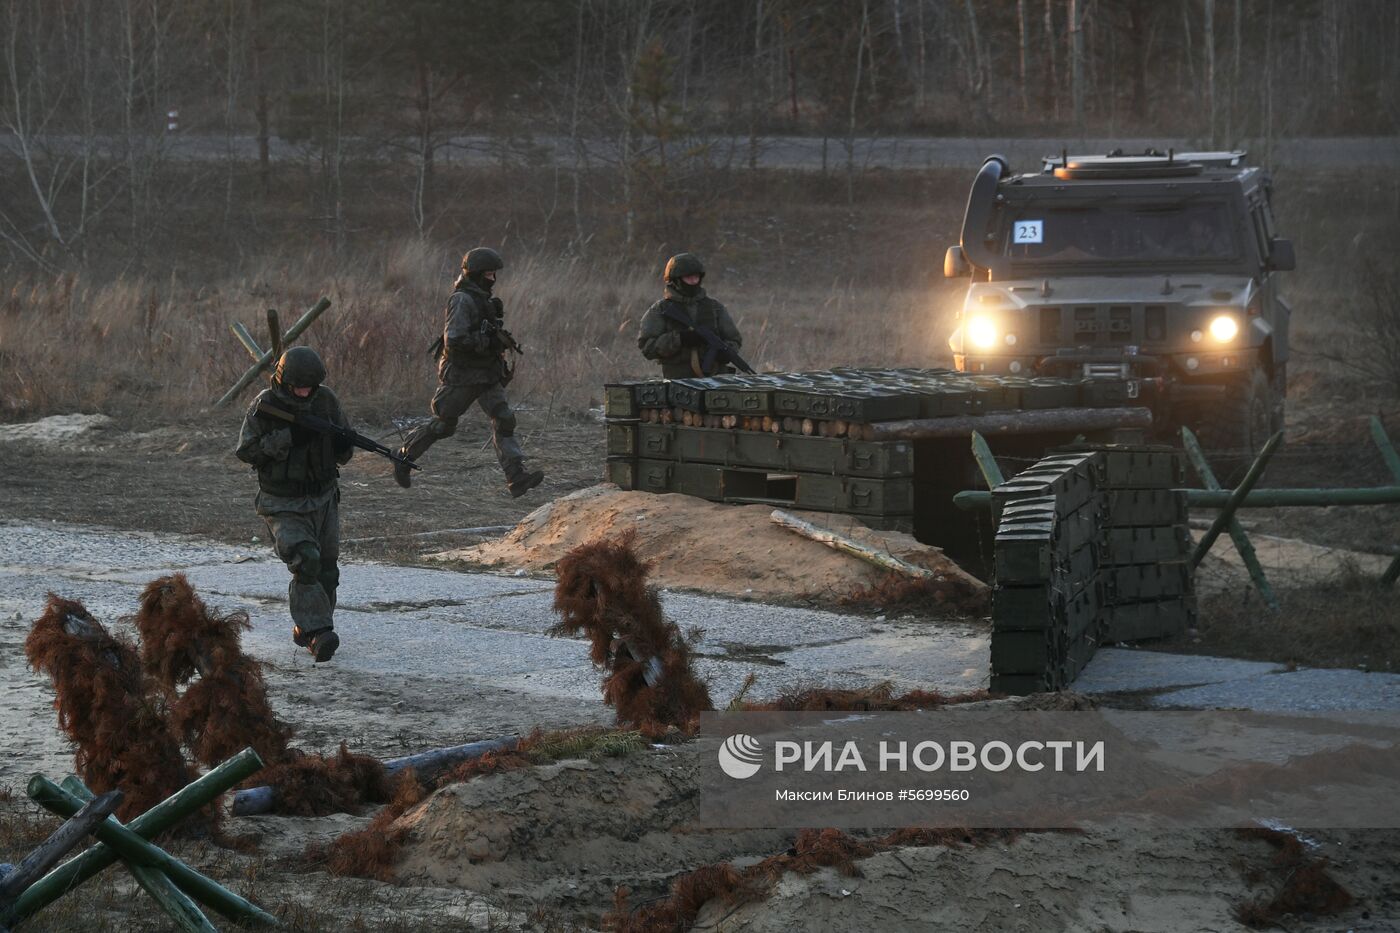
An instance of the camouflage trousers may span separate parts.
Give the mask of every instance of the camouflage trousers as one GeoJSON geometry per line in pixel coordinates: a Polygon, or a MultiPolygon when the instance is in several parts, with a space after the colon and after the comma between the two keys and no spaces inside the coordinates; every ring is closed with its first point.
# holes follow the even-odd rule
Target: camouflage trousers
{"type": "Polygon", "coordinates": [[[339,577],[338,563],[340,528],[338,508],[339,492],[338,488],[322,496],[298,500],[289,500],[259,495],[258,512],[266,522],[277,556],[286,563],[293,576],[288,589],[290,614],[294,624],[304,635],[332,627],[339,577]]]}
{"type": "Polygon", "coordinates": [[[508,479],[512,479],[523,471],[523,451],[515,437],[516,419],[500,382],[459,384],[441,383],[433,396],[430,405],[433,416],[431,421],[413,430],[405,440],[404,449],[409,457],[417,460],[437,441],[455,433],[458,421],[474,402],[491,419],[493,443],[500,467],[508,479]]]}

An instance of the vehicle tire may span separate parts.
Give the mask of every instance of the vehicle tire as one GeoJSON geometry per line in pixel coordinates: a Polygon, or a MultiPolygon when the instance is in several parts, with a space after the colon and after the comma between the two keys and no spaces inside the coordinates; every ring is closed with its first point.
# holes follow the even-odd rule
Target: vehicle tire
{"type": "Polygon", "coordinates": [[[1277,408],[1270,382],[1262,367],[1255,367],[1248,376],[1229,384],[1223,398],[1216,404],[1205,406],[1200,412],[1197,431],[1200,440],[1222,484],[1230,486],[1239,480],[1272,434],[1275,424],[1281,421],[1282,412],[1277,408]]]}

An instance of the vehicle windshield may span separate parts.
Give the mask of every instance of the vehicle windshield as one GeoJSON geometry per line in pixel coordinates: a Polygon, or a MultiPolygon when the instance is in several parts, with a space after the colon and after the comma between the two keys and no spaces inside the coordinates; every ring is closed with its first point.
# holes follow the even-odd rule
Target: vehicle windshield
{"type": "Polygon", "coordinates": [[[1057,263],[1131,262],[1170,262],[1227,260],[1239,257],[1239,247],[1226,203],[1164,204],[1160,206],[1052,206],[1042,202],[1013,207],[1010,225],[1004,235],[1006,255],[1014,261],[1057,263]]]}

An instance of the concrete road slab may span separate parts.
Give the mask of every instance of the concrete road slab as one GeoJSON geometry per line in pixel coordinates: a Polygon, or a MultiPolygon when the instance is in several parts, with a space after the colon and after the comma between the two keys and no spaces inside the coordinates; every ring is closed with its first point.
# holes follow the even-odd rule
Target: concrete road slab
{"type": "Polygon", "coordinates": [[[1400,674],[1380,673],[1338,669],[1304,669],[1291,672],[1265,674],[1160,694],[1151,699],[1154,706],[1173,707],[1245,709],[1283,712],[1361,710],[1400,711],[1400,674]]]}
{"type": "Polygon", "coordinates": [[[1137,692],[1220,683],[1284,670],[1281,664],[1116,648],[1099,649],[1073,685],[1073,689],[1082,693],[1137,692]]]}

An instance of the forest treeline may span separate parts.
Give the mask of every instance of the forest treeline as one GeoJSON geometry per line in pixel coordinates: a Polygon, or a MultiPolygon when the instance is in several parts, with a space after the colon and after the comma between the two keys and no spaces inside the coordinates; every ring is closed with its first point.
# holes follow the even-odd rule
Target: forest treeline
{"type": "Polygon", "coordinates": [[[503,158],[529,163],[532,140],[548,139],[574,181],[563,193],[577,202],[582,172],[605,170],[624,203],[681,190],[696,172],[752,164],[765,136],[796,133],[840,139],[891,134],[1173,136],[1215,145],[1308,134],[1394,134],[1400,126],[1400,4],[1392,0],[0,0],[0,140],[9,154],[0,206],[0,239],[13,257],[48,266],[83,260],[89,235],[119,212],[135,241],[170,191],[164,154],[172,133],[228,140],[227,159],[253,163],[252,184],[232,169],[200,184],[201,197],[222,186],[226,207],[268,191],[278,166],[268,153],[275,142],[295,146],[312,177],[326,230],[343,230],[344,190],[370,153],[395,152],[405,174],[409,218],[420,232],[432,224],[438,168],[465,135],[497,141],[503,158]]]}

